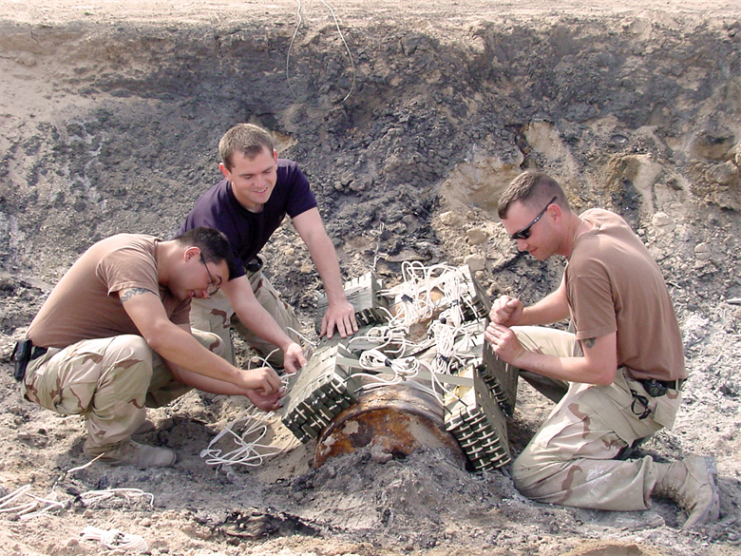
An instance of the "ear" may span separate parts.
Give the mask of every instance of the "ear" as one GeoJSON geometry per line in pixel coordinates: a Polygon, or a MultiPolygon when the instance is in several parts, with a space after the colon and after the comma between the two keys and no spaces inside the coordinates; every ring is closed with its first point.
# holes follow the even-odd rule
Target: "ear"
{"type": "Polygon", "coordinates": [[[224,176],[226,178],[231,181],[231,173],[225,165],[224,163],[219,163],[219,168],[224,176]]]}
{"type": "Polygon", "coordinates": [[[556,222],[563,218],[563,212],[561,207],[557,203],[553,203],[548,207],[547,211],[556,222]]]}
{"type": "Polygon", "coordinates": [[[277,164],[278,158],[278,151],[274,149],[273,152],[273,157],[276,164],[277,164]]]}
{"type": "Polygon", "coordinates": [[[201,253],[201,249],[196,246],[188,246],[183,253],[183,257],[186,262],[190,261],[193,257],[200,257],[201,253]]]}

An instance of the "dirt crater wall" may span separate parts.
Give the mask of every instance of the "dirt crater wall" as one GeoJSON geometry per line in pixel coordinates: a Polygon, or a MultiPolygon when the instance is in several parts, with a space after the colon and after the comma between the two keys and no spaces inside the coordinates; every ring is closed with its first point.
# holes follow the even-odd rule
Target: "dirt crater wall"
{"type": "MultiPolygon", "coordinates": [[[[636,229],[651,230],[657,212],[697,237],[672,238],[668,250],[686,262],[705,238],[690,231],[711,219],[724,229],[738,230],[741,63],[739,21],[658,24],[628,17],[596,18],[562,17],[543,25],[510,19],[420,30],[373,22],[339,31],[334,25],[240,24],[218,27],[178,27],[118,24],[109,28],[84,25],[34,26],[5,22],[0,29],[3,98],[0,173],[0,260],[8,272],[32,275],[52,283],[89,243],[119,231],[170,234],[198,196],[218,179],[216,145],[223,131],[238,121],[253,121],[272,129],[285,147],[281,153],[302,163],[320,199],[320,207],[350,273],[353,264],[368,266],[379,244],[376,231],[383,225],[382,252],[396,256],[408,245],[422,245],[421,259],[453,257],[433,223],[435,212],[449,207],[481,209],[478,216],[492,222],[498,191],[523,168],[543,168],[561,179],[577,207],[602,206],[622,212],[636,229]]],[[[510,247],[489,242],[478,249],[489,272],[511,257],[510,247]]],[[[716,277],[719,291],[734,297],[740,294],[738,279],[716,277]]],[[[737,246],[721,255],[735,254],[731,265],[738,268],[737,246]]]]}
{"type": "MultiPolygon", "coordinates": [[[[492,295],[506,290],[532,302],[554,287],[562,272],[562,262],[538,263],[518,254],[494,217],[497,195],[522,169],[539,168],[558,176],[576,207],[601,206],[624,214],[663,269],[680,317],[691,375],[677,432],[658,435],[649,448],[671,460],[693,450],[718,456],[725,520],[701,536],[681,536],[674,505],[657,503],[655,510],[628,517],[536,505],[521,499],[504,473],[480,478],[437,465],[433,482],[426,461],[384,467],[366,459],[346,462],[279,484],[251,476],[215,479],[198,458],[198,445],[209,435],[201,426],[197,440],[182,433],[214,418],[215,409],[199,398],[182,399],[172,411],[189,417],[177,427],[186,461],[162,487],[144,476],[165,507],[181,511],[173,525],[185,531],[199,510],[218,500],[214,516],[248,503],[286,509],[337,534],[374,543],[357,553],[439,548],[438,553],[530,553],[537,544],[550,556],[582,536],[631,538],[633,530],[679,554],[694,554],[709,542],[721,552],[741,534],[735,516],[741,500],[738,357],[740,350],[740,251],[741,24],[734,18],[548,15],[544,18],[504,16],[449,21],[357,17],[342,25],[343,38],[330,21],[311,21],[296,31],[294,18],[257,18],[223,24],[84,22],[37,25],[0,21],[0,320],[5,348],[26,329],[50,288],[79,254],[94,241],[121,231],[171,235],[198,196],[219,178],[216,144],[225,130],[238,121],[253,121],[274,130],[284,156],[297,160],[309,176],[348,279],[373,268],[386,280],[397,279],[402,261],[470,263],[492,295]],[[175,496],[178,490],[193,490],[184,503],[175,496]],[[343,510],[324,501],[348,504],[343,510]]],[[[14,400],[12,380],[6,376],[3,423],[20,431],[2,470],[8,475],[35,460],[70,469],[69,446],[82,439],[76,423],[46,423],[47,413],[14,400]],[[56,460],[41,458],[25,442],[42,437],[40,422],[64,445],[56,460]]],[[[320,285],[305,251],[288,225],[277,234],[266,254],[274,283],[309,317],[320,285]]],[[[544,407],[530,408],[515,439],[521,449],[544,407]]],[[[109,472],[93,469],[82,481],[87,488],[109,472]]],[[[230,418],[241,408],[220,400],[230,418]]],[[[130,476],[113,474],[111,481],[128,484],[130,476]]],[[[227,517],[194,521],[222,525],[227,517]]]]}

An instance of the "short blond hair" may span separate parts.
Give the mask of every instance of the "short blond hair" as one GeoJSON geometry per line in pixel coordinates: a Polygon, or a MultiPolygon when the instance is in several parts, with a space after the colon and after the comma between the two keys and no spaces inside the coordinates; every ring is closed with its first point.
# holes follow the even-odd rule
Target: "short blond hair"
{"type": "Polygon", "coordinates": [[[563,190],[556,180],[542,172],[528,171],[517,176],[508,186],[499,199],[497,210],[500,219],[505,219],[512,204],[518,201],[527,206],[538,210],[552,199],[557,198],[554,202],[564,209],[570,211],[570,205],[563,190]]]}
{"type": "Polygon", "coordinates": [[[221,139],[219,143],[219,152],[223,163],[230,171],[233,167],[233,156],[235,152],[239,152],[246,157],[251,159],[257,156],[266,148],[271,155],[274,151],[274,143],[270,134],[265,130],[257,125],[245,123],[241,123],[234,126],[227,131],[221,139]]]}

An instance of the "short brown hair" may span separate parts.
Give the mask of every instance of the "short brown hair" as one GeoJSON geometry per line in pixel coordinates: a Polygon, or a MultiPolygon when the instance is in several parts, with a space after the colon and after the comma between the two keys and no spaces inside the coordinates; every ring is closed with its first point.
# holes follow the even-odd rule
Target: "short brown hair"
{"type": "Polygon", "coordinates": [[[183,246],[194,246],[200,248],[204,263],[211,262],[218,264],[222,261],[226,262],[228,268],[229,276],[235,275],[235,266],[234,255],[227,237],[221,231],[207,227],[194,227],[173,239],[183,246]]]}
{"type": "Polygon", "coordinates": [[[227,169],[231,170],[233,166],[233,156],[235,152],[239,152],[246,157],[251,159],[257,156],[266,148],[271,155],[275,150],[272,137],[267,131],[260,127],[252,124],[242,123],[234,126],[227,131],[219,142],[219,152],[223,163],[227,169]]]}
{"type": "Polygon", "coordinates": [[[527,171],[516,177],[508,186],[499,199],[497,211],[500,218],[505,219],[512,204],[518,201],[529,207],[539,210],[554,197],[557,197],[555,203],[565,209],[570,210],[569,203],[563,190],[556,180],[544,173],[531,171],[527,171]]]}

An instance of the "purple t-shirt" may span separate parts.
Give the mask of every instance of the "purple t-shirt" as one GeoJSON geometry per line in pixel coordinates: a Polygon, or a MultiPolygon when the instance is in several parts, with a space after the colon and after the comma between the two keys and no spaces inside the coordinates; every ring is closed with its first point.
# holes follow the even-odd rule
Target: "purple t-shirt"
{"type": "Polygon", "coordinates": [[[277,169],[277,182],[270,197],[260,213],[253,213],[244,208],[237,200],[232,192],[231,183],[224,179],[201,196],[176,234],[179,235],[195,227],[204,226],[218,229],[227,236],[235,256],[235,272],[231,279],[245,275],[244,265],[256,256],[282,222],[286,214],[292,218],[317,206],[316,200],[310,189],[309,182],[295,162],[279,158],[277,169]]]}

